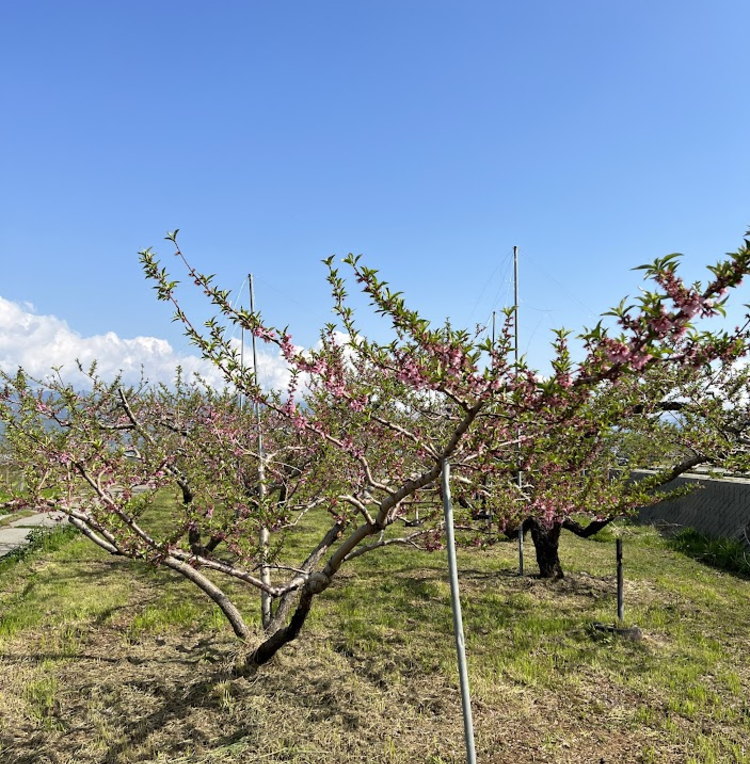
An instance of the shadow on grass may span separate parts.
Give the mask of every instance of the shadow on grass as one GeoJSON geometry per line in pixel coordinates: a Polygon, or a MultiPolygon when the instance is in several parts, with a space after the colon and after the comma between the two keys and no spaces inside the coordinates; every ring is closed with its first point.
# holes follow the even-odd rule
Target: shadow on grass
{"type": "MultiPolygon", "coordinates": [[[[170,761],[206,750],[215,750],[241,743],[253,750],[266,746],[273,735],[272,725],[264,723],[269,703],[291,708],[313,725],[326,725],[333,718],[342,729],[354,731],[360,726],[361,716],[351,705],[351,696],[330,673],[326,665],[308,666],[304,678],[284,667],[271,665],[251,678],[233,678],[225,645],[222,665],[207,669],[202,660],[181,660],[173,655],[160,658],[148,656],[142,662],[125,659],[108,659],[106,668],[96,670],[100,656],[63,653],[37,656],[36,661],[69,657],[78,661],[78,671],[83,661],[90,659],[89,670],[93,672],[82,681],[75,682],[74,699],[63,698],[46,720],[16,730],[15,737],[5,728],[0,733],[0,760],[22,764],[37,764],[42,761],[87,762],[114,764],[136,761],[170,761]],[[87,747],[100,731],[101,723],[108,725],[108,742],[97,749],[87,747]],[[99,706],[92,706],[91,698],[99,700],[99,706]]],[[[279,706],[267,714],[278,719],[279,706]]],[[[380,682],[381,691],[388,685],[380,682]]]]}
{"type": "MultiPolygon", "coordinates": [[[[157,695],[160,705],[158,709],[142,718],[127,721],[122,731],[123,739],[109,749],[103,760],[104,764],[116,764],[122,760],[122,755],[142,747],[153,734],[179,721],[185,722],[198,710],[215,705],[214,692],[217,685],[227,680],[227,672],[219,671],[191,685],[189,689],[169,687],[163,684],[154,687],[153,680],[129,683],[133,689],[144,691],[157,695]]],[[[209,743],[207,735],[195,726],[188,724],[190,738],[195,743],[209,743]]],[[[124,718],[128,718],[130,709],[123,703],[112,708],[113,713],[124,718]]],[[[172,753],[168,749],[162,753],[172,753]]]]}
{"type": "MultiPolygon", "coordinates": [[[[137,752],[157,736],[159,752],[168,754],[184,751],[185,738],[197,743],[208,742],[206,731],[201,731],[202,711],[215,710],[217,703],[216,687],[229,679],[229,670],[224,666],[205,672],[205,653],[193,658],[164,655],[114,657],[65,650],[57,652],[36,653],[32,656],[4,654],[2,661],[5,665],[42,665],[51,661],[75,661],[76,677],[70,681],[75,693],[56,703],[52,713],[24,735],[11,736],[5,728],[0,733],[0,749],[7,758],[1,759],[19,764],[35,764],[40,761],[99,761],[109,764],[142,759],[137,752]],[[115,741],[97,755],[82,753],[81,747],[90,736],[93,724],[91,700],[103,694],[106,699],[105,717],[112,727],[111,733],[115,741]],[[176,726],[184,732],[174,739],[163,736],[163,731],[176,726]],[[155,708],[147,712],[139,697],[155,708]],[[82,670],[89,672],[83,681],[79,681],[82,670]],[[197,674],[201,679],[189,679],[197,674]]],[[[184,646],[181,652],[193,652],[184,646]]]]}
{"type": "Polygon", "coordinates": [[[686,528],[675,532],[662,531],[667,540],[668,547],[702,563],[745,580],[750,580],[750,549],[738,540],[709,537],[690,528],[686,528]]]}

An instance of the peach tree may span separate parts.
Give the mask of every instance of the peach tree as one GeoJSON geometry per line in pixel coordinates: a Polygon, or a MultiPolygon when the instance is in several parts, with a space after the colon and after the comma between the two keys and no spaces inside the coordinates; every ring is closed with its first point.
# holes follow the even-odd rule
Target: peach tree
{"type": "MultiPolygon", "coordinates": [[[[472,508],[492,506],[500,527],[510,535],[530,531],[541,576],[547,579],[563,577],[558,544],[563,529],[582,537],[592,536],[612,521],[666,498],[655,490],[696,465],[731,468],[747,460],[745,443],[748,373],[737,361],[748,353],[748,322],[728,330],[707,331],[703,320],[723,315],[728,290],[739,285],[750,258],[747,241],[740,249],[712,268],[709,283],[686,285],[677,274],[678,255],[671,255],[643,268],[661,289],[645,293],[632,305],[622,304],[607,314],[616,319],[617,328],[609,331],[600,324],[579,336],[587,352],[583,361],[574,365],[568,345],[569,332],[557,331],[554,343],[553,375],[544,379],[524,368],[520,373],[526,384],[525,401],[514,413],[519,432],[525,434],[515,451],[491,450],[482,465],[472,508]],[[631,479],[631,471],[653,465],[652,473],[638,482],[631,479]]],[[[486,437],[493,438],[491,426],[486,437]]]]}
{"type": "Polygon", "coordinates": [[[0,405],[7,443],[26,480],[13,486],[12,506],[63,512],[84,535],[111,554],[167,568],[195,584],[221,609],[238,638],[248,645],[247,667],[261,666],[301,632],[315,599],[327,591],[348,561],[398,543],[434,550],[442,544],[441,514],[435,510],[438,483],[446,462],[464,492],[489,491],[498,508],[497,523],[531,518],[546,535],[577,510],[565,493],[580,474],[583,449],[581,432],[605,433],[645,403],[604,403],[603,390],[627,391],[652,368],[700,368],[718,359],[728,361],[745,351],[743,332],[690,333],[692,319],[720,312],[725,292],[738,284],[750,267],[747,245],[714,267],[714,279],[704,288],[681,283],[674,258],[658,261],[647,271],[657,288],[615,312],[621,331],[614,336],[600,325],[584,333],[585,360],[574,366],[563,334],[555,342],[554,376],[544,378],[512,359],[513,314],[509,311],[497,341],[447,325],[434,328],[356,256],[344,258],[352,277],[391,330],[386,342],[366,337],[357,324],[344,279],[332,259],[326,261],[336,321],[322,328],[318,345],[306,350],[296,346],[287,330],[267,323],[259,313],[233,307],[229,294],[190,264],[177,244],[177,232],[167,235],[189,278],[213,306],[218,316],[199,328],[181,306],[179,286],[150,249],[140,253],[145,274],[200,352],[220,370],[228,386],[223,393],[179,378],[174,386],[124,386],[120,381],[104,382],[92,368],[90,388],[78,390],[58,377],[32,381],[22,373],[4,376],[0,405]],[[237,326],[276,349],[289,367],[290,381],[285,390],[266,390],[242,361],[232,335],[237,326]],[[258,623],[252,625],[221,580],[243,584],[258,593],[258,623]],[[520,468],[528,478],[519,492],[510,479],[520,468]],[[418,525],[412,522],[415,501],[426,505],[418,525]]]}

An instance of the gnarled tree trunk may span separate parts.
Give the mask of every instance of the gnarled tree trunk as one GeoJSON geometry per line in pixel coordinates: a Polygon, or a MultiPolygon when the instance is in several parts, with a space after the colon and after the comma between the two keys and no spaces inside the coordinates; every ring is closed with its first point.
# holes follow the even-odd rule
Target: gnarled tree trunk
{"type": "Polygon", "coordinates": [[[524,525],[530,529],[541,578],[550,579],[562,579],[564,575],[559,558],[559,540],[563,523],[557,522],[548,525],[535,518],[529,518],[524,525]]]}

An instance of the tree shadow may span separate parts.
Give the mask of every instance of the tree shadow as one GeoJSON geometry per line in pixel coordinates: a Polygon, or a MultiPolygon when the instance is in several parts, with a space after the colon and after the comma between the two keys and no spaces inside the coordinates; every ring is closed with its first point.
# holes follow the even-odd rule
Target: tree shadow
{"type": "MultiPolygon", "coordinates": [[[[164,753],[170,754],[184,748],[185,739],[197,740],[207,737],[198,724],[191,724],[190,717],[198,710],[216,705],[215,686],[228,680],[230,673],[226,666],[214,664],[207,672],[205,645],[200,655],[179,657],[173,654],[116,657],[72,650],[49,651],[25,655],[4,654],[1,661],[7,666],[41,665],[50,661],[63,663],[59,681],[63,696],[47,716],[13,731],[6,727],[0,727],[0,760],[22,764],[37,764],[41,761],[92,761],[91,756],[81,755],[81,746],[89,743],[96,724],[89,700],[105,693],[107,697],[106,718],[116,723],[116,742],[95,760],[107,764],[133,759],[132,754],[148,743],[150,737],[175,723],[186,728],[186,734],[160,741],[165,744],[164,753]],[[152,712],[144,714],[136,701],[140,697],[158,705],[152,712]],[[184,683],[179,679],[203,674],[184,683]],[[66,675],[64,661],[70,661],[66,675]]],[[[226,657],[225,651],[215,649],[216,659],[226,657]]],[[[183,645],[181,652],[193,652],[183,645]]]]}

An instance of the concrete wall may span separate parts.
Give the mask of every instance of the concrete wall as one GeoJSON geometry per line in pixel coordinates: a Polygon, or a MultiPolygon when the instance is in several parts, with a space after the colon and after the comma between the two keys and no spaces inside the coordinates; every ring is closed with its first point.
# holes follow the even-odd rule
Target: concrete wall
{"type": "MultiPolygon", "coordinates": [[[[741,541],[750,547],[750,480],[742,479],[708,479],[699,475],[688,475],[680,477],[661,488],[665,491],[688,484],[695,487],[690,494],[640,510],[638,518],[640,522],[659,525],[668,525],[676,527],[690,527],[711,537],[736,539],[741,541]]],[[[645,474],[636,472],[634,478],[645,474]]]]}

